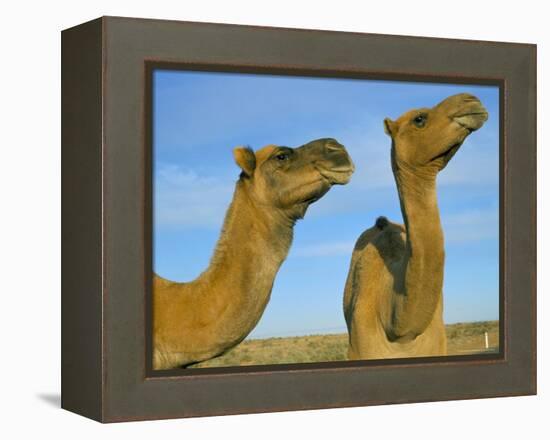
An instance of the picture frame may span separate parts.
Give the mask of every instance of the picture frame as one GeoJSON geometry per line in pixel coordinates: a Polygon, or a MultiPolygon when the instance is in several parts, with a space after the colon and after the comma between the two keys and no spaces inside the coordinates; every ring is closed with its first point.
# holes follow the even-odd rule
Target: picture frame
{"type": "Polygon", "coordinates": [[[536,45],[216,24],[110,17],[102,18],[62,31],[62,407],[101,422],[110,422],[415,402],[536,394],[536,45]],[[155,371],[151,367],[151,282],[152,270],[151,227],[152,217],[150,73],[156,66],[193,70],[311,76],[498,85],[500,89],[500,346],[499,354],[387,360],[155,371]]]}

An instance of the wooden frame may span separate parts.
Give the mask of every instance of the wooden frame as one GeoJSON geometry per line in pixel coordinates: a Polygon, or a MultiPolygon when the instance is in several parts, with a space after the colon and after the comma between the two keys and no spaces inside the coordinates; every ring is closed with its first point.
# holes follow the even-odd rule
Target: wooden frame
{"type": "Polygon", "coordinates": [[[62,35],[62,407],[102,422],[244,413],[533,394],[536,388],[536,46],[531,45],[211,24],[104,17],[64,31],[62,35]],[[152,372],[150,360],[151,194],[149,95],[151,70],[155,66],[218,71],[265,72],[289,75],[366,78],[498,85],[501,91],[500,242],[501,327],[500,354],[405,360],[363,361],[152,372]]]}

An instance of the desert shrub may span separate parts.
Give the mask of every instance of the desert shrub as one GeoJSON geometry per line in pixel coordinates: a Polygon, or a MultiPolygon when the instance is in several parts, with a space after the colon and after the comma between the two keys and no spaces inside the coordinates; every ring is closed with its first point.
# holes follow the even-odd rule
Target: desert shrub
{"type": "MultiPolygon", "coordinates": [[[[328,334],[326,335],[312,335],[282,338],[279,337],[244,341],[220,357],[207,361],[195,366],[199,368],[225,366],[249,365],[334,361],[346,360],[348,339],[347,334],[328,334]]],[[[464,353],[468,351],[479,352],[483,347],[485,331],[489,333],[491,342],[498,341],[498,321],[483,321],[483,322],[451,324],[446,327],[449,350],[449,354],[456,352],[464,353]]]]}

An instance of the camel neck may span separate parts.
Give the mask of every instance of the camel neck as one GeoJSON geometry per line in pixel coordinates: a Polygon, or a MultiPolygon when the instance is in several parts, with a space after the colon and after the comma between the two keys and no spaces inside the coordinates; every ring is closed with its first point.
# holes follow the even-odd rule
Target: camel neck
{"type": "Polygon", "coordinates": [[[399,196],[406,229],[406,240],[405,257],[403,262],[404,278],[393,313],[392,333],[396,339],[411,340],[423,332],[430,323],[440,300],[443,281],[444,253],[444,242],[437,200],[435,175],[418,173],[406,168],[401,168],[394,173],[398,189],[399,196]]]}
{"type": "MultiPolygon", "coordinates": [[[[275,211],[270,212],[269,208],[254,201],[243,183],[238,181],[232,201],[227,211],[221,235],[216,246],[211,262],[211,266],[227,263],[232,267],[238,267],[234,262],[242,263],[258,258],[271,261],[280,265],[287,255],[292,241],[293,223],[275,211]]],[[[250,264],[256,264],[252,260],[250,264]]]]}
{"type": "Polygon", "coordinates": [[[234,332],[237,338],[242,335],[238,334],[244,325],[247,332],[243,337],[254,328],[269,300],[275,276],[288,253],[292,240],[293,224],[281,217],[269,212],[267,208],[254,202],[250,196],[244,183],[238,181],[232,202],[227,212],[221,236],[217,244],[208,269],[196,280],[208,286],[206,294],[211,297],[210,306],[219,308],[220,319],[223,314],[227,322],[238,324],[239,331],[232,332],[231,324],[228,324],[227,333],[229,339],[234,332]]]}

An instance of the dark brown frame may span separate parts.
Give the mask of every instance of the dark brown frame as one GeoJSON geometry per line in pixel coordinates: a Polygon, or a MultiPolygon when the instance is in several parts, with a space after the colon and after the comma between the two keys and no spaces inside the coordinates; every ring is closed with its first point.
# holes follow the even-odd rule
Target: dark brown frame
{"type": "Polygon", "coordinates": [[[62,32],[62,407],[102,422],[244,413],[536,394],[536,46],[532,45],[198,23],[104,17],[62,32]],[[160,66],[166,68],[459,83],[492,84],[500,86],[501,127],[500,218],[501,350],[499,354],[404,360],[357,361],[153,372],[150,367],[151,192],[150,122],[149,107],[151,69],[160,66]]]}

